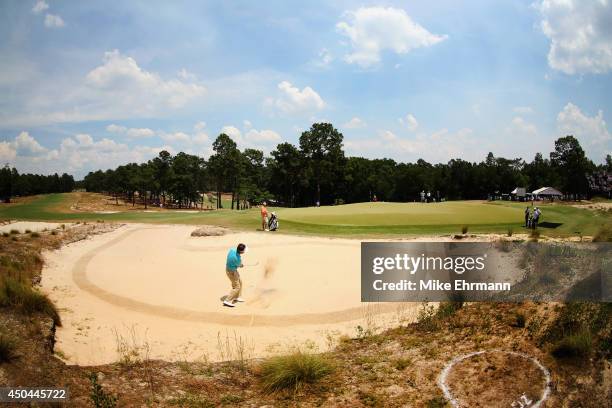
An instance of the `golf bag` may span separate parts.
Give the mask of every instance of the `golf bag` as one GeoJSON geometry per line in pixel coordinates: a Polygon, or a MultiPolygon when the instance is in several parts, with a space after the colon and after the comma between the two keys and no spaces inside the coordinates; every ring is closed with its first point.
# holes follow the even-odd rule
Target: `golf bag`
{"type": "Polygon", "coordinates": [[[269,231],[275,231],[278,229],[279,225],[278,219],[276,215],[273,212],[268,223],[268,227],[269,231]]]}

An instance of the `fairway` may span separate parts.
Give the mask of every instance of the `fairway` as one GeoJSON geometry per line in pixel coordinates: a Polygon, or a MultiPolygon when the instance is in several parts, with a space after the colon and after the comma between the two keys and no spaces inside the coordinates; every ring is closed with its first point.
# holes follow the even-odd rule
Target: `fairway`
{"type": "MultiPolygon", "coordinates": [[[[269,211],[276,211],[279,217],[281,233],[362,238],[370,236],[383,237],[459,234],[465,225],[471,233],[507,233],[511,229],[514,233],[527,232],[523,228],[525,207],[528,203],[501,201],[490,202],[473,200],[469,201],[451,201],[440,203],[409,203],[371,202],[332,206],[297,208],[277,208],[269,207],[269,211]]],[[[97,197],[102,202],[106,196],[90,193],[65,193],[43,195],[27,201],[0,207],[0,220],[55,221],[69,222],[84,221],[125,222],[161,224],[218,225],[242,231],[255,231],[261,228],[258,207],[240,211],[228,209],[208,211],[180,210],[145,210],[134,209],[130,206],[119,206],[111,213],[71,211],[71,207],[78,200],[79,194],[91,194],[91,198],[97,197]]],[[[536,202],[543,211],[540,231],[542,235],[559,236],[594,235],[602,226],[611,223],[610,213],[603,209],[590,210],[559,203],[536,202]]]]}
{"type": "Polygon", "coordinates": [[[319,225],[356,226],[433,225],[455,225],[500,224],[520,222],[524,210],[516,207],[493,205],[479,201],[457,201],[453,202],[433,203],[389,203],[385,202],[371,203],[361,203],[327,207],[314,207],[278,210],[279,218],[289,221],[319,225]]]}

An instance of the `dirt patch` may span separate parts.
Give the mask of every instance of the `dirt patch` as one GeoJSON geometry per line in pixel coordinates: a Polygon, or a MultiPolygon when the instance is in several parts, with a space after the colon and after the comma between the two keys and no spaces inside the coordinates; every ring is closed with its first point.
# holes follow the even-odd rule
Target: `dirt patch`
{"type": "Polygon", "coordinates": [[[452,402],[456,406],[482,407],[503,406],[511,407],[518,406],[520,402],[525,406],[538,406],[548,395],[548,371],[530,356],[520,353],[500,351],[490,351],[470,354],[452,362],[448,367],[448,375],[446,379],[441,380],[443,386],[447,391],[452,402]]]}
{"type": "Polygon", "coordinates": [[[605,211],[612,210],[612,202],[601,202],[597,203],[579,204],[572,205],[573,207],[595,211],[605,211]]]}

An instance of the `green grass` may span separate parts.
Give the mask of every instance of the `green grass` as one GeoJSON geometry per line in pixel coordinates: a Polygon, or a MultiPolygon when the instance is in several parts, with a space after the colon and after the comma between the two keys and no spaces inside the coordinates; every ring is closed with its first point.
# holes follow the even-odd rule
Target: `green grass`
{"type": "Polygon", "coordinates": [[[317,208],[313,207],[278,210],[279,219],[302,223],[321,225],[356,226],[390,226],[405,225],[418,226],[441,225],[461,225],[515,223],[522,221],[522,210],[516,207],[492,205],[478,201],[457,201],[451,202],[423,204],[419,203],[390,203],[386,202],[370,203],[361,203],[317,208]]]}
{"type": "MultiPolygon", "coordinates": [[[[358,237],[451,234],[457,234],[466,226],[471,233],[496,233],[507,234],[509,230],[519,233],[526,231],[523,227],[525,203],[468,201],[449,201],[451,202],[425,204],[419,203],[360,203],[336,206],[297,208],[269,208],[279,214],[280,232],[332,236],[354,236],[358,237]]],[[[34,201],[3,208],[0,204],[0,219],[44,220],[65,222],[84,221],[104,221],[177,224],[214,224],[242,230],[257,230],[260,226],[259,210],[234,211],[227,209],[194,213],[175,211],[144,212],[131,210],[110,214],[65,212],[74,196],[68,193],[44,195],[34,201]]],[[[552,236],[595,235],[603,226],[612,224],[610,213],[581,209],[568,205],[537,203],[543,211],[541,222],[549,223],[549,227],[543,226],[539,228],[540,234],[552,236]]]]}
{"type": "Polygon", "coordinates": [[[288,355],[272,357],[262,363],[261,370],[261,381],[264,391],[269,392],[274,392],[286,390],[295,391],[302,386],[306,384],[314,384],[324,377],[330,374],[333,370],[332,365],[325,357],[319,355],[296,352],[288,355]]]}

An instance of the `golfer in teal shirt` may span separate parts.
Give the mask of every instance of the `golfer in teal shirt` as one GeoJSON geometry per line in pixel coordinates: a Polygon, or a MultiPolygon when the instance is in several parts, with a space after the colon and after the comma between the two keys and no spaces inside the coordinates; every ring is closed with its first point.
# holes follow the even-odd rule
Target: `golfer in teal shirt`
{"type": "Polygon", "coordinates": [[[235,307],[235,302],[245,302],[240,296],[242,291],[242,282],[237,268],[243,267],[241,255],[247,252],[247,248],[245,244],[241,243],[237,247],[229,250],[226,261],[226,274],[231,282],[232,288],[229,294],[223,298],[223,305],[229,307],[235,307]]]}

